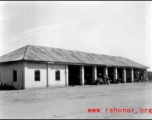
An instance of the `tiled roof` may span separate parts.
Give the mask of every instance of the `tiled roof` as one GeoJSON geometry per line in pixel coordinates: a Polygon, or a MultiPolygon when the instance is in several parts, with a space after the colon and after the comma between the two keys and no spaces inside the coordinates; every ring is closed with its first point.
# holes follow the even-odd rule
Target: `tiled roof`
{"type": "Polygon", "coordinates": [[[23,60],[32,61],[42,61],[58,63],[77,64],[81,64],[100,65],[115,66],[126,67],[130,67],[141,68],[145,69],[149,67],[142,65],[138,63],[123,57],[113,56],[99,54],[89,53],[77,51],[61,49],[57,48],[46,47],[40,46],[28,45],[24,47],[23,47],[5,55],[0,57],[0,63],[4,62],[15,61],[23,60]]]}

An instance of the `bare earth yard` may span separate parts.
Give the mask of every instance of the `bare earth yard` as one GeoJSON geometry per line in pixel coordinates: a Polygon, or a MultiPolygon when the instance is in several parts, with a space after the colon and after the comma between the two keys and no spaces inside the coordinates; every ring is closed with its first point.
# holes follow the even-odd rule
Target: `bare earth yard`
{"type": "Polygon", "coordinates": [[[83,118],[88,118],[86,119],[95,118],[99,119],[112,118],[152,118],[152,110],[150,113],[147,109],[146,113],[140,113],[140,108],[152,109],[152,86],[152,82],[145,82],[141,83],[131,83],[121,84],[101,85],[97,86],[93,85],[87,86],[62,87],[58,88],[36,89],[9,91],[0,91],[0,118],[51,118],[83,118]],[[120,108],[133,108],[135,109],[133,113],[110,113],[110,111],[106,113],[105,110],[107,108],[115,108],[113,107],[120,108]],[[88,108],[100,108],[102,113],[88,113],[88,108]]]}

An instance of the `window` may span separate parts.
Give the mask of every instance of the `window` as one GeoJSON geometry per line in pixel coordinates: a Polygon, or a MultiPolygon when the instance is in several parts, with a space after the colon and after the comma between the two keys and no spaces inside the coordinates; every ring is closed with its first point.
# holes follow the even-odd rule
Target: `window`
{"type": "Polygon", "coordinates": [[[55,72],[56,80],[60,81],[60,71],[58,70],[55,72]]]}
{"type": "Polygon", "coordinates": [[[15,70],[13,70],[13,82],[16,82],[17,80],[17,71],[15,70]]]}
{"type": "Polygon", "coordinates": [[[35,81],[40,81],[40,70],[35,70],[35,81]]]}

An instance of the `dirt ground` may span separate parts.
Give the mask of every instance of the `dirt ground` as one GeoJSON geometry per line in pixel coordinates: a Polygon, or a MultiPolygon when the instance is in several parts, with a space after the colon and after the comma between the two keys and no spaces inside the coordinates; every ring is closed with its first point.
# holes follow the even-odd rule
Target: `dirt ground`
{"type": "Polygon", "coordinates": [[[141,82],[139,83],[114,84],[108,85],[102,85],[96,86],[94,85],[67,87],[54,88],[40,89],[16,90],[12,91],[0,91],[0,118],[5,118],[9,119],[14,118],[14,119],[21,118],[37,118],[37,119],[41,118],[45,119],[46,118],[52,119],[61,118],[75,118],[84,119],[84,118],[88,119],[93,118],[97,119],[120,118],[124,118],[128,119],[133,118],[133,119],[140,118],[152,118],[152,82],[141,82]],[[122,109],[123,108],[134,109],[134,113],[110,113],[109,109],[106,114],[105,109],[115,108],[113,107],[122,109]],[[99,113],[88,113],[88,108],[98,108],[102,111],[99,113]],[[146,112],[142,113],[145,108],[148,110],[146,112]]]}

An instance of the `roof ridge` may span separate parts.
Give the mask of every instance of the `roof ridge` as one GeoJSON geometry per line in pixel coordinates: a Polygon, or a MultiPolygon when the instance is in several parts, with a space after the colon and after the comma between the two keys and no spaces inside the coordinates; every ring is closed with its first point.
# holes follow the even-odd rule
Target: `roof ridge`
{"type": "Polygon", "coordinates": [[[26,49],[24,53],[23,60],[25,60],[26,54],[28,49],[30,45],[28,45],[27,44],[26,49]]]}

